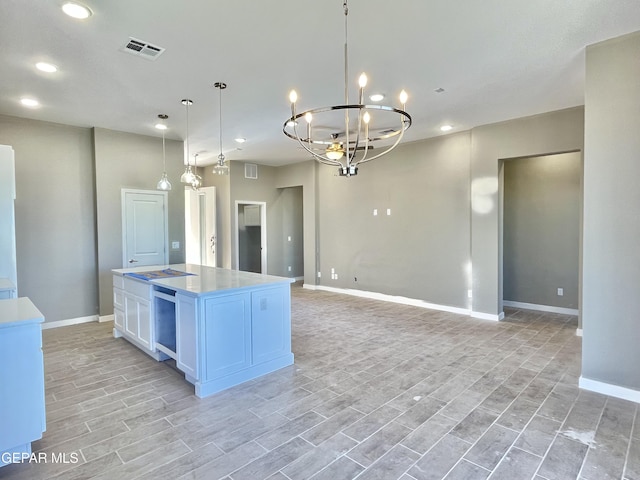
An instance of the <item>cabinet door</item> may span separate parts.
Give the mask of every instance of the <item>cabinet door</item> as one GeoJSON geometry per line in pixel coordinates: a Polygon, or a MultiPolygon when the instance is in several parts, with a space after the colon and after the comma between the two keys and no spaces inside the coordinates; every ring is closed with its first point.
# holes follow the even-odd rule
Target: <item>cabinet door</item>
{"type": "Polygon", "coordinates": [[[2,390],[0,394],[0,452],[34,441],[42,437],[42,433],[45,429],[45,412],[43,354],[41,348],[41,328],[40,324],[31,323],[23,326],[17,326],[0,329],[0,361],[4,368],[0,368],[0,383],[2,390]]]}
{"type": "Polygon", "coordinates": [[[287,290],[280,288],[267,289],[252,293],[252,364],[259,364],[281,356],[290,352],[290,314],[288,290],[289,286],[287,284],[287,290]]]}
{"type": "Polygon", "coordinates": [[[205,353],[203,377],[205,381],[210,380],[239,371],[250,366],[251,362],[251,337],[250,333],[251,323],[251,306],[250,293],[209,298],[205,299],[201,314],[203,333],[201,340],[200,351],[205,353]]]}
{"type": "Polygon", "coordinates": [[[125,307],[124,311],[125,315],[125,329],[127,333],[137,339],[139,333],[138,320],[138,303],[135,297],[125,293],[124,298],[124,303],[125,307]]]}
{"type": "Polygon", "coordinates": [[[153,328],[151,318],[151,313],[150,302],[142,299],[137,299],[138,332],[137,338],[142,345],[148,349],[151,349],[152,345],[152,336],[153,328]]]}
{"type": "Polygon", "coordinates": [[[114,302],[114,322],[115,326],[118,330],[123,331],[125,327],[125,315],[124,311],[125,307],[124,300],[124,294],[121,289],[113,288],[114,302]]]}
{"type": "Polygon", "coordinates": [[[196,302],[194,298],[178,294],[176,297],[176,343],[177,367],[186,374],[195,380],[200,380],[197,364],[198,359],[197,348],[197,341],[196,302]]]}

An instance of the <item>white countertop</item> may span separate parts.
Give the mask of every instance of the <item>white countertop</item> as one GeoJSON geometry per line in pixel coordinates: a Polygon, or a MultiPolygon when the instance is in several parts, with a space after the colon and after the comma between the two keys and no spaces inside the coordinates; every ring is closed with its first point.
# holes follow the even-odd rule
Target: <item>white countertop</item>
{"type": "Polygon", "coordinates": [[[21,298],[5,299],[0,300],[0,328],[9,326],[21,322],[27,322],[40,323],[44,321],[44,316],[35,306],[28,297],[19,297],[21,298]]]}
{"type": "MultiPolygon", "coordinates": [[[[190,264],[175,264],[173,265],[147,266],[112,270],[115,274],[138,273],[161,270],[169,268],[175,270],[193,274],[184,276],[148,280],[150,284],[163,286],[170,289],[197,296],[219,291],[240,289],[279,283],[293,283],[295,279],[291,278],[268,275],[190,264]]],[[[143,282],[147,280],[138,280],[143,282]]]]}

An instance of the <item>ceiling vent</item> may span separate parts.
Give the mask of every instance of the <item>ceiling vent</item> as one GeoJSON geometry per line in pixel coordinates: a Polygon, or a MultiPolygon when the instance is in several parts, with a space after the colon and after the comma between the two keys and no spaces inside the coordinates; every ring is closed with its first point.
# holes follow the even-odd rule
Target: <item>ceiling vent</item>
{"type": "Polygon", "coordinates": [[[129,37],[129,39],[125,46],[121,48],[121,51],[129,53],[150,60],[154,60],[162,54],[165,50],[164,48],[156,46],[135,38],[129,37]]]}
{"type": "Polygon", "coordinates": [[[258,165],[254,164],[246,163],[244,164],[244,168],[245,178],[248,179],[257,179],[258,177],[258,165]]]}

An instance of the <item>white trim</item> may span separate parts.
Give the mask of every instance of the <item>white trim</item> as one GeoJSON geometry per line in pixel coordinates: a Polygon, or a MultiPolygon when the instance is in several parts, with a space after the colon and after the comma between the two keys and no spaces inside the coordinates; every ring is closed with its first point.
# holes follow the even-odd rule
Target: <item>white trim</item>
{"type": "Polygon", "coordinates": [[[576,331],[576,336],[581,337],[583,336],[583,332],[582,328],[577,328],[576,331]]]}
{"type": "MultiPolygon", "coordinates": [[[[316,285],[313,289],[365,298],[390,302],[430,309],[465,315],[469,315],[469,310],[464,308],[455,307],[429,303],[422,300],[373,292],[353,289],[342,289],[340,288],[316,285]]],[[[304,287],[309,288],[305,283],[304,287]]]]}
{"type": "Polygon", "coordinates": [[[112,315],[108,315],[100,316],[98,318],[98,322],[100,323],[104,322],[113,321],[115,320],[114,315],[115,314],[110,314],[112,315]]]}
{"type": "Polygon", "coordinates": [[[235,270],[239,270],[239,244],[238,209],[239,205],[260,205],[261,223],[261,274],[267,274],[267,219],[266,214],[267,206],[266,202],[235,200],[235,207],[234,215],[235,221],[235,270]]]}
{"type": "Polygon", "coordinates": [[[298,277],[294,277],[294,281],[299,282],[297,281],[302,281],[304,280],[304,276],[296,276],[298,277]]]}
{"type": "Polygon", "coordinates": [[[521,302],[507,301],[503,301],[503,305],[508,307],[517,308],[547,312],[560,314],[573,315],[577,316],[580,312],[576,309],[535,304],[525,303],[521,302]]]}
{"type": "Polygon", "coordinates": [[[94,322],[98,321],[98,315],[91,315],[93,316],[80,317],[76,318],[57,321],[49,322],[45,322],[41,324],[43,330],[48,329],[61,327],[80,324],[85,323],[94,322]]]}
{"type": "Polygon", "coordinates": [[[317,290],[317,286],[312,284],[308,284],[304,283],[303,286],[304,289],[315,290],[317,290]]]}
{"type": "Polygon", "coordinates": [[[583,389],[626,400],[628,400],[636,403],[640,403],[640,391],[624,387],[586,378],[580,375],[579,382],[579,387],[583,389]]]}
{"type": "Polygon", "coordinates": [[[481,312],[477,312],[471,311],[469,315],[473,318],[484,320],[496,321],[496,322],[501,320],[504,318],[504,314],[502,311],[499,315],[494,314],[490,314],[481,312]]]}

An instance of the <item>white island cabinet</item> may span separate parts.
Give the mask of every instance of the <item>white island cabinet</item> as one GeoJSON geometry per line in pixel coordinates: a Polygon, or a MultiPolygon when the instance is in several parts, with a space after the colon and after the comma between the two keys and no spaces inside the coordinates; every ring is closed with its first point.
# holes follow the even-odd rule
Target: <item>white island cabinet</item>
{"type": "Polygon", "coordinates": [[[290,285],[293,279],[189,264],[153,267],[142,267],[114,270],[114,336],[123,336],[158,360],[173,358],[187,380],[195,385],[196,396],[203,397],[292,364],[294,359],[291,349],[290,285]]]}
{"type": "Polygon", "coordinates": [[[44,320],[43,316],[27,297],[0,300],[0,360],[3,366],[0,370],[0,467],[12,463],[23,462],[31,453],[31,442],[41,438],[46,426],[44,387],[44,374],[41,324],[44,320]]]}

